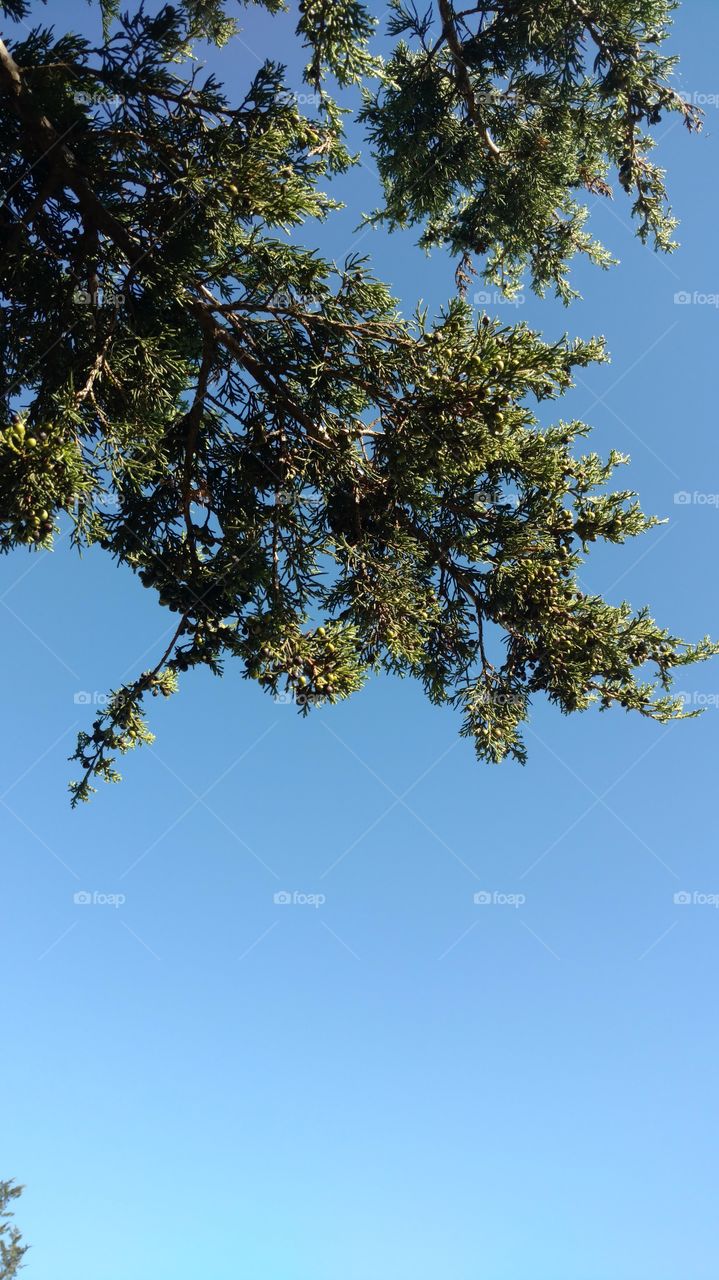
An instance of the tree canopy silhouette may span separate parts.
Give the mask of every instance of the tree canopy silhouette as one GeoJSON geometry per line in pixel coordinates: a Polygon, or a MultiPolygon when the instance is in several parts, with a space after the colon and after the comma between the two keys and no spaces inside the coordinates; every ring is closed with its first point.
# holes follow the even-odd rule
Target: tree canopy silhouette
{"type": "Polygon", "coordinates": [[[102,0],[104,38],[97,45],[70,31],[27,25],[27,0],[3,0],[0,11],[18,24],[0,48],[0,147],[6,187],[0,212],[1,264],[0,547],[49,547],[63,517],[78,548],[97,543],[177,615],[172,637],[153,667],[118,689],[78,743],[73,803],[90,797],[93,779],[117,780],[116,755],[150,738],[142,702],[175,691],[178,675],[199,664],[219,673],[227,660],[274,694],[289,691],[303,710],[353,694],[374,669],[413,675],[433,702],[456,705],[482,759],[525,758],[521,729],[533,699],[544,694],[564,712],[617,705],[663,721],[683,714],[670,689],[673,669],[719,651],[709,640],[686,645],[640,611],[583,591],[576,576],[591,542],[621,542],[652,527],[630,491],[607,488],[613,469],[627,459],[580,451],[588,427],[574,420],[541,427],[534,406],[569,389],[574,369],[605,358],[602,340],[548,342],[528,327],[477,314],[465,297],[475,272],[511,295],[524,280],[571,300],[570,261],[578,252],[607,267],[610,255],[586,230],[587,199],[611,194],[612,175],[630,197],[639,235],[664,253],[674,245],[662,174],[650,159],[653,126],[669,111],[697,130],[700,119],[671,86],[674,61],[664,51],[673,4],[666,0],[513,0],[461,5],[443,0],[425,13],[398,0],[390,5],[391,56],[382,61],[370,48],[375,21],[360,0],[301,0],[296,34],[307,50],[308,115],[271,59],[233,96],[191,54],[199,41],[228,42],[243,6],[223,0],[190,0],[156,9],[102,0]],[[334,264],[298,242],[301,223],[332,216],[331,178],[353,164],[344,133],[343,89],[363,86],[359,123],[382,177],[383,202],[370,218],[391,228],[416,226],[423,246],[445,245],[456,258],[456,294],[435,319],[421,309],[409,321],[361,257],[334,264]]]}

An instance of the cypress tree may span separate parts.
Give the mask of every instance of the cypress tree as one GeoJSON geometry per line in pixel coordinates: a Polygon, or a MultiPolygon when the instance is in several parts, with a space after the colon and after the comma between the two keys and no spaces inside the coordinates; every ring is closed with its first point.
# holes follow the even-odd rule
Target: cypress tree
{"type": "MultiPolygon", "coordinates": [[[[580,588],[578,572],[593,541],[623,542],[654,526],[630,491],[607,487],[623,456],[582,451],[588,426],[572,420],[541,427],[535,406],[568,390],[574,370],[607,358],[600,339],[548,342],[528,326],[477,315],[465,297],[473,273],[511,294],[524,282],[571,300],[570,263],[579,253],[606,267],[611,257],[585,230],[588,198],[610,195],[612,174],[630,197],[639,236],[664,253],[674,246],[662,171],[651,162],[652,130],[667,112],[679,113],[690,132],[701,123],[671,85],[674,62],[664,51],[673,4],[666,0],[507,0],[463,6],[444,0],[427,11],[393,0],[388,28],[395,45],[385,61],[371,51],[375,19],[359,0],[301,0],[297,30],[315,109],[302,111],[280,65],[268,58],[250,83],[231,93],[192,56],[199,41],[228,42],[243,6],[226,0],[186,0],[154,10],[101,0],[104,37],[98,45],[71,31],[29,24],[27,0],[2,0],[12,36],[0,44],[0,151],[5,177],[1,238],[0,548],[50,547],[63,518],[78,548],[97,544],[175,614],[173,637],[152,667],[117,689],[78,743],[72,804],[90,797],[93,779],[117,780],[116,755],[151,739],[143,708],[148,695],[170,695],[189,668],[233,666],[274,694],[295,695],[302,710],[349,696],[377,669],[415,676],[433,702],[455,705],[481,759],[525,758],[522,730],[532,699],[543,693],[564,712],[617,705],[663,722],[685,714],[670,689],[673,670],[719,651],[708,639],[688,645],[655,623],[647,609],[613,604],[580,588]],[[362,257],[333,263],[299,241],[302,223],[333,216],[332,178],[353,164],[344,133],[343,90],[362,87],[361,125],[383,181],[382,204],[369,218],[390,228],[415,226],[422,246],[444,245],[456,259],[456,292],[436,318],[421,309],[408,320],[362,257]]],[[[282,0],[256,0],[275,13],[282,0]]]]}

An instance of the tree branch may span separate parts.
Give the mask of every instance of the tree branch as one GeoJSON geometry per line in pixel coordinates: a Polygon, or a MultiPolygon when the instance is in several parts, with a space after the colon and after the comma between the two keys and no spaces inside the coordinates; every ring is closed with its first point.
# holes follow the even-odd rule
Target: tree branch
{"type": "Polygon", "coordinates": [[[501,151],[491,137],[488,130],[482,123],[467,64],[464,58],[462,46],[454,21],[455,17],[451,0],[439,0],[439,9],[443,24],[443,34],[447,41],[455,69],[455,78],[457,86],[466,104],[469,117],[473,124],[483,135],[488,150],[496,158],[501,156],[501,151]]]}

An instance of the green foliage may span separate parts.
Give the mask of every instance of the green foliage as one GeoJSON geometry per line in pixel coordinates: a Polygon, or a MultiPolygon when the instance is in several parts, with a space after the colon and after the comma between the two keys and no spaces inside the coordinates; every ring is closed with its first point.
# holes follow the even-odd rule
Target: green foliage
{"type": "Polygon", "coordinates": [[[0,0],[0,10],[4,16],[16,21],[22,21],[29,13],[31,0],[0,0]]]}
{"type": "Polygon", "coordinates": [[[306,79],[320,89],[324,75],[330,72],[341,86],[347,86],[379,71],[381,63],[370,55],[366,47],[375,25],[365,5],[355,0],[300,0],[300,19],[297,30],[311,50],[312,58],[306,69],[306,79]]]}
{"type": "MultiPolygon", "coordinates": [[[[279,66],[268,60],[236,104],[191,57],[193,41],[227,38],[232,7],[214,0],[189,0],[151,14],[103,5],[108,34],[98,49],[76,35],[23,27],[10,55],[0,43],[0,154],[9,195],[0,209],[3,383],[0,407],[0,548],[50,544],[59,521],[70,521],[77,546],[99,545],[177,616],[173,639],[155,666],[116,691],[74,753],[82,775],[71,787],[73,804],[90,797],[93,779],[117,781],[116,756],[152,738],[142,710],[146,697],[173,693],[179,675],[200,664],[219,674],[228,660],[276,697],[293,698],[301,711],[348,696],[379,669],[417,677],[433,702],[456,705],[482,759],[525,758],[520,728],[534,699],[545,695],[564,712],[617,705],[660,720],[683,714],[669,693],[673,669],[717,651],[708,641],[687,646],[639,612],[583,592],[577,579],[583,555],[597,539],[619,543],[652,527],[630,492],[607,489],[621,455],[581,454],[583,423],[540,426],[533,406],[568,390],[574,369],[605,358],[601,340],[547,343],[525,325],[504,327],[455,298],[434,322],[422,312],[407,321],[362,258],[331,264],[286,235],[310,218],[326,218],[336,206],[321,184],[351,163],[341,135],[343,109],[328,96],[326,75],[345,85],[377,70],[366,46],[373,23],[355,0],[303,3],[297,33],[310,52],[307,79],[321,90],[317,118],[303,116],[279,66]]],[[[390,223],[427,220],[426,238],[486,256],[485,271],[511,288],[527,263],[538,288],[551,281],[566,296],[565,262],[577,248],[606,259],[583,238],[577,188],[593,188],[628,143],[627,109],[638,122],[675,102],[656,87],[669,69],[647,45],[666,17],[663,3],[600,4],[593,22],[608,51],[586,72],[587,23],[558,27],[561,4],[504,6],[460,58],[448,20],[429,54],[430,26],[395,6],[394,30],[407,27],[421,48],[399,47],[364,111],[384,169],[390,223]],[[467,103],[500,75],[512,85],[513,108],[494,102],[483,137],[467,103]],[[435,180],[426,184],[419,161],[427,146],[436,158],[435,180]]],[[[639,213],[665,245],[659,203],[639,213]]],[[[632,163],[648,182],[643,142],[635,140],[632,163]]]]}
{"type": "Polygon", "coordinates": [[[21,1234],[12,1221],[13,1213],[11,1205],[21,1194],[24,1189],[11,1181],[0,1181],[0,1280],[14,1280],[23,1264],[23,1258],[29,1247],[22,1244],[21,1234]]]}
{"type": "MultiPolygon", "coordinates": [[[[83,731],[79,735],[76,750],[72,758],[80,763],[83,773],[81,779],[70,784],[72,807],[88,800],[95,789],[89,781],[92,776],[107,782],[118,782],[122,778],[114,767],[116,752],[124,754],[139,745],[152,743],[154,738],[141,714],[142,703],[146,692],[167,697],[177,690],[177,681],[174,669],[164,668],[161,663],[153,670],[145,673],[131,685],[126,685],[111,694],[105,710],[94,722],[91,735],[83,731]]],[[[179,637],[180,627],[174,639],[179,637]]]]}
{"type": "Polygon", "coordinates": [[[19,544],[37,544],[50,545],[56,527],[49,511],[71,505],[81,496],[86,483],[82,457],[76,443],[56,431],[54,423],[27,428],[24,414],[18,414],[0,430],[0,509],[4,513],[0,528],[0,549],[6,551],[19,544]]]}
{"type": "Polygon", "coordinates": [[[526,269],[540,294],[550,285],[567,302],[573,295],[565,268],[577,251],[606,267],[611,257],[585,230],[587,194],[611,197],[610,172],[616,167],[619,184],[632,198],[639,236],[664,250],[672,248],[675,223],[667,207],[662,170],[648,159],[654,144],[650,132],[666,112],[680,112],[689,131],[700,127],[700,114],[685,103],[669,82],[676,62],[661,51],[674,5],[671,0],[562,0],[478,3],[471,7],[438,0],[436,20],[399,0],[391,0],[393,34],[401,37],[375,91],[366,91],[364,112],[384,185],[385,204],[374,217],[396,227],[425,223],[421,244],[447,244],[454,254],[483,256],[485,277],[509,292],[517,288],[526,269]]]}

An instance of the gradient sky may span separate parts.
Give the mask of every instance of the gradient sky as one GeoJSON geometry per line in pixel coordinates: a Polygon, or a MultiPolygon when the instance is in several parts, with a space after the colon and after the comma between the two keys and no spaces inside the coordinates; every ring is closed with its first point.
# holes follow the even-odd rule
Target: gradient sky
{"type": "MultiPolygon", "coordinates": [[[[171,620],[132,576],[91,553],[81,563],[62,542],[53,553],[15,554],[0,564],[5,702],[0,805],[3,1024],[0,1174],[27,1184],[16,1217],[30,1243],[27,1280],[717,1280],[717,964],[719,960],[717,746],[719,663],[691,669],[679,683],[705,717],[664,728],[620,712],[569,717],[538,705],[528,735],[529,765],[478,766],[452,711],[431,708],[411,683],[378,678],[349,703],[301,718],[237,677],[190,673],[178,697],[151,708],[156,744],[126,760],[122,786],[103,787],[90,806],[71,814],[65,793],[75,732],[94,714],[76,695],[100,695],[157,658],[171,620]],[[278,891],[325,899],[275,904],[278,891]],[[101,895],[94,903],[76,904],[75,893],[101,895]]],[[[614,362],[586,372],[558,412],[593,423],[592,448],[630,451],[633,465],[618,477],[669,523],[627,546],[594,552],[582,580],[615,602],[651,603],[656,618],[682,636],[718,635],[719,470],[716,407],[719,157],[719,6],[694,0],[679,13],[674,43],[684,59],[680,86],[706,105],[705,135],[689,140],[675,117],[659,130],[683,244],[673,259],[660,259],[632,238],[624,199],[596,207],[593,226],[623,263],[609,273],[576,266],[575,277],[587,298],[567,311],[551,300],[490,308],[535,323],[547,335],[605,333],[614,362]]],[[[370,160],[338,186],[350,208],[302,237],[331,257],[362,250],[410,311],[420,296],[436,311],[452,291],[452,264],[440,253],[426,260],[409,237],[354,230],[378,190],[370,160]]],[[[238,95],[265,53],[298,63],[289,20],[248,13],[242,38],[210,61],[238,95]]],[[[62,21],[97,33],[98,17],[81,0],[62,0],[62,21]]],[[[53,6],[37,6],[37,21],[53,20],[53,6]]]]}

